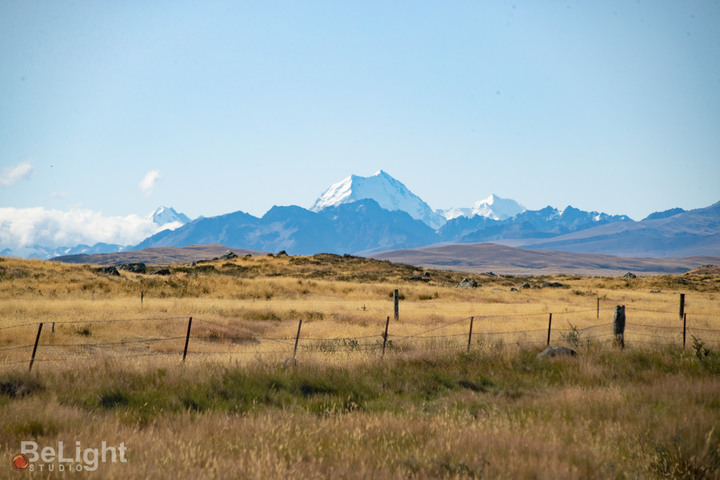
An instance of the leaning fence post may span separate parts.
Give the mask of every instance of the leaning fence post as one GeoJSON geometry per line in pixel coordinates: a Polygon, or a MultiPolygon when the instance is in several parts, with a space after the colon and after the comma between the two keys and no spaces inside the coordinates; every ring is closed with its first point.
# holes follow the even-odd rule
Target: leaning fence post
{"type": "Polygon", "coordinates": [[[468,353],[470,351],[472,334],[474,317],[472,315],[470,318],[470,323],[468,341],[467,349],[468,353]]]}
{"type": "Polygon", "coordinates": [[[551,334],[552,314],[552,313],[549,313],[548,333],[547,336],[547,346],[551,345],[550,344],[551,334]]]}
{"type": "Polygon", "coordinates": [[[38,345],[43,325],[42,321],[39,325],[39,326],[34,346],[32,353],[31,360],[29,366],[29,371],[31,371],[35,358],[38,345]]]}
{"type": "Polygon", "coordinates": [[[615,338],[616,344],[620,345],[622,350],[624,348],[624,332],[626,320],[625,311],[625,306],[619,306],[618,304],[615,308],[613,327],[615,338]]]}
{"type": "Polygon", "coordinates": [[[385,331],[383,337],[382,357],[384,358],[384,357],[386,346],[388,335],[388,330],[390,318],[388,315],[386,322],[385,331]]]}
{"type": "Polygon", "coordinates": [[[189,318],[186,339],[182,361],[185,362],[186,357],[188,348],[191,329],[192,319],[192,317],[189,318]]]}
{"type": "Polygon", "coordinates": [[[394,305],[394,318],[396,321],[399,320],[399,290],[395,289],[393,293],[394,305]]]}
{"type": "Polygon", "coordinates": [[[298,328],[295,341],[293,355],[293,359],[295,359],[298,346],[301,328],[302,323],[302,319],[299,320],[298,328]]]}

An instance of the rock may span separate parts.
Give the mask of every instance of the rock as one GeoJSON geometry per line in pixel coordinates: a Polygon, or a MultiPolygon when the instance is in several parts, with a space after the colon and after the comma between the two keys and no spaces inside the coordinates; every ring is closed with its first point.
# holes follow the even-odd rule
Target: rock
{"type": "Polygon", "coordinates": [[[146,264],[142,263],[129,263],[125,264],[119,265],[119,269],[129,271],[133,273],[145,274],[147,270],[146,264]]]}
{"type": "Polygon", "coordinates": [[[513,292],[517,292],[518,290],[517,288],[513,287],[511,287],[510,291],[513,292]]]}
{"type": "Polygon", "coordinates": [[[151,275],[170,275],[170,270],[166,268],[162,268],[154,271],[149,274],[151,275]]]}
{"type": "Polygon", "coordinates": [[[543,282],[541,287],[558,288],[569,288],[568,286],[558,282],[543,282]]]}
{"type": "Polygon", "coordinates": [[[520,289],[530,289],[531,287],[530,283],[526,282],[520,286],[520,289]]]}
{"type": "Polygon", "coordinates": [[[233,252],[231,250],[227,250],[219,259],[224,260],[229,260],[237,257],[237,255],[233,252]]]}
{"type": "Polygon", "coordinates": [[[425,278],[417,275],[415,275],[409,278],[410,281],[416,281],[425,282],[429,282],[429,278],[425,278]]]}
{"type": "Polygon", "coordinates": [[[570,348],[562,346],[550,346],[538,354],[536,358],[541,359],[548,357],[563,356],[570,356],[575,357],[578,355],[576,351],[570,348]]]}
{"type": "Polygon", "coordinates": [[[464,278],[458,285],[458,287],[463,288],[475,288],[479,286],[476,280],[472,279],[464,278]]]}
{"type": "Polygon", "coordinates": [[[102,267],[96,270],[100,273],[103,273],[112,276],[119,276],[120,274],[116,266],[108,266],[106,267],[102,267]]]}
{"type": "Polygon", "coordinates": [[[624,276],[624,278],[638,278],[636,277],[638,276],[631,272],[627,272],[624,276]]]}
{"type": "Polygon", "coordinates": [[[285,250],[281,250],[275,255],[278,257],[284,256],[288,256],[287,252],[285,250]]]}
{"type": "Polygon", "coordinates": [[[424,272],[423,277],[427,277],[428,278],[430,277],[430,273],[428,272],[424,272]]]}

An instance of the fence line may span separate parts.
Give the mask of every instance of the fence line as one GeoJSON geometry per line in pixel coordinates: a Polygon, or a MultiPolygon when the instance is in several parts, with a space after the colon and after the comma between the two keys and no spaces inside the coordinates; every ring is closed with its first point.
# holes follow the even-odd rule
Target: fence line
{"type": "MultiPolygon", "coordinates": [[[[495,331],[477,331],[481,320],[535,316],[542,321],[549,312],[520,314],[493,314],[469,316],[438,325],[410,335],[396,335],[392,333],[349,337],[309,337],[299,336],[287,337],[259,336],[247,329],[200,318],[195,318],[196,324],[204,324],[222,328],[230,334],[248,336],[244,339],[230,338],[209,334],[184,335],[135,339],[107,342],[79,343],[38,343],[0,347],[0,353],[32,348],[41,354],[30,362],[65,362],[67,358],[41,358],[42,353],[62,348],[86,349],[90,348],[147,345],[189,339],[209,342],[234,341],[237,349],[217,351],[185,351],[191,356],[209,356],[246,354],[265,355],[290,355],[290,348],[261,348],[263,342],[291,348],[299,340],[300,351],[307,355],[343,352],[347,353],[381,351],[386,342],[388,350],[404,352],[423,350],[433,351],[437,350],[472,349],[471,339],[474,338],[476,347],[491,339],[504,342],[505,338],[510,337],[508,344],[541,346],[553,339],[577,345],[585,341],[613,340],[612,322],[577,328],[570,324],[570,328],[547,328],[495,331]],[[430,334],[471,320],[475,321],[476,329],[467,333],[430,334]],[[246,348],[248,343],[259,344],[254,348],[246,348]]],[[[626,334],[631,339],[630,343],[664,345],[675,342],[684,346],[686,336],[705,335],[720,343],[720,329],[698,328],[687,326],[650,325],[645,323],[627,322],[626,334]]],[[[51,322],[58,326],[67,325],[126,322],[146,322],[188,320],[186,316],[98,320],[78,320],[51,322]]],[[[119,353],[118,358],[156,357],[182,354],[175,350],[166,352],[158,351],[147,352],[127,351],[119,353]]],[[[626,312],[658,313],[675,317],[677,312],[642,309],[628,307],[626,312]]],[[[597,309],[551,313],[555,316],[596,313],[597,309]]],[[[43,321],[0,327],[4,330],[39,326],[43,321]]],[[[28,361],[10,359],[0,357],[0,366],[22,364],[28,361]]],[[[705,313],[691,313],[695,315],[720,317],[720,313],[705,313]]],[[[600,309],[604,311],[612,311],[615,307],[600,309]]],[[[55,335],[46,331],[42,336],[55,335]]]]}

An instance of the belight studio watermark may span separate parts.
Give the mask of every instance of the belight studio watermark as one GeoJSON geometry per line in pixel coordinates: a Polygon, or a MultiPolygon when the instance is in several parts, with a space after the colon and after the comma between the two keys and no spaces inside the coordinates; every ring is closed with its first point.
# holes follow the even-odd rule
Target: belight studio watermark
{"type": "Polygon", "coordinates": [[[99,447],[84,448],[79,441],[75,442],[74,448],[66,446],[63,441],[58,441],[56,446],[48,446],[40,447],[36,441],[22,441],[19,454],[15,455],[12,460],[12,466],[15,470],[37,472],[73,472],[96,471],[101,463],[127,463],[127,448],[123,442],[116,446],[109,446],[104,440],[99,447]]]}

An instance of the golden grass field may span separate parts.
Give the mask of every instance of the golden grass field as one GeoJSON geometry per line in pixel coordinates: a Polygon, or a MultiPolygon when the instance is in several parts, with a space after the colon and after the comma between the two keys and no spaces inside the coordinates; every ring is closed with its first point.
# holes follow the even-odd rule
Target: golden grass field
{"type": "Polygon", "coordinates": [[[706,273],[631,278],[566,276],[510,277],[417,270],[413,267],[352,257],[321,255],[310,257],[266,256],[169,266],[172,273],[164,277],[121,271],[119,277],[97,272],[96,267],[0,258],[0,412],[4,424],[0,436],[0,477],[51,476],[110,478],[325,478],[720,478],[720,275],[706,273]],[[23,440],[41,445],[127,445],[127,463],[101,463],[95,471],[59,472],[60,462],[34,462],[35,471],[15,472],[10,465],[23,440]],[[551,344],[575,347],[579,357],[538,360],[536,356],[546,345],[549,314],[553,313],[551,344]],[[624,351],[614,345],[612,335],[613,308],[625,304],[627,317],[624,351]],[[386,318],[393,315],[392,290],[400,291],[400,321],[390,320],[386,357],[380,357],[386,318]],[[685,350],[682,346],[682,322],[678,316],[680,293],[684,293],[688,325],[685,350]],[[32,373],[27,369],[40,321],[43,327],[32,373]],[[303,321],[295,366],[289,365],[299,321],[303,321]],[[189,318],[193,320],[186,363],[181,362],[189,318]],[[457,288],[464,276],[477,280],[478,288],[457,288]],[[560,282],[567,288],[541,287],[544,282],[560,282]],[[467,352],[470,316],[473,320],[473,335],[467,352]]]}

